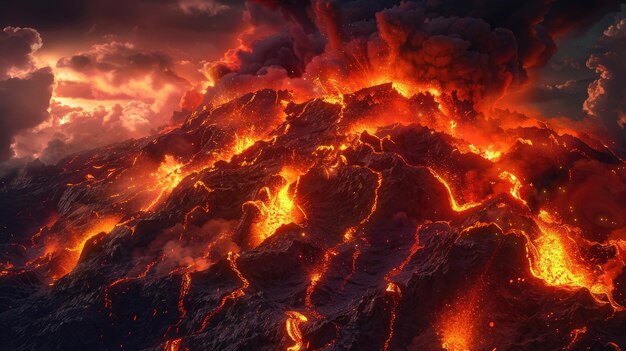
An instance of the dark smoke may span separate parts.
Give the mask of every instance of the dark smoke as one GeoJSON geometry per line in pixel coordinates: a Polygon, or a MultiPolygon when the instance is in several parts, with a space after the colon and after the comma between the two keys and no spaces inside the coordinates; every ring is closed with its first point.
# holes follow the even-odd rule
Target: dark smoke
{"type": "Polygon", "coordinates": [[[598,1],[582,5],[577,2],[537,0],[527,1],[472,1],[438,0],[414,2],[384,1],[339,1],[317,0],[304,2],[272,0],[262,1],[258,0],[247,3],[247,19],[253,33],[242,37],[244,47],[230,53],[228,60],[212,68],[217,83],[214,91],[208,91],[207,100],[235,89],[241,92],[258,86],[260,81],[267,82],[269,73],[273,75],[272,87],[296,86],[310,91],[315,89],[309,85],[316,79],[332,78],[345,81],[392,68],[391,80],[398,78],[425,85],[436,86],[448,92],[456,91],[460,98],[472,102],[477,109],[487,108],[506,91],[510,84],[520,84],[526,81],[526,69],[544,65],[556,51],[555,37],[582,31],[608,12],[619,9],[619,1],[598,1]],[[319,43],[323,43],[324,49],[320,50],[319,43]],[[283,20],[275,17],[277,12],[283,20]]]}

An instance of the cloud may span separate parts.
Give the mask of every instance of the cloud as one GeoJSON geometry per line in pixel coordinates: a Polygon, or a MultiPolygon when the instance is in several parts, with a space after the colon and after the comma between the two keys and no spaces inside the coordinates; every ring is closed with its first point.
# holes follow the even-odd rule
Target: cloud
{"type": "Polygon", "coordinates": [[[21,133],[16,138],[14,148],[19,152],[18,156],[36,155],[44,163],[51,164],[70,154],[133,138],[139,138],[155,132],[155,128],[152,122],[156,115],[150,105],[137,101],[131,101],[124,105],[116,104],[110,107],[99,106],[91,110],[86,110],[79,107],[71,107],[53,100],[50,106],[50,121],[38,128],[21,133]]]}
{"type": "Polygon", "coordinates": [[[213,16],[226,11],[231,7],[214,0],[179,0],[178,4],[180,8],[183,12],[187,14],[191,14],[195,12],[203,12],[213,16]]]}
{"type": "MultiPolygon", "coordinates": [[[[268,87],[295,91],[304,99],[338,89],[333,82],[357,87],[381,82],[378,78],[409,81],[414,86],[425,85],[457,93],[460,98],[471,101],[478,108],[487,107],[506,92],[510,85],[525,82],[527,68],[543,65],[555,51],[554,38],[572,32],[580,31],[617,6],[615,1],[600,0],[586,5],[583,12],[578,4],[560,0],[532,0],[514,4],[497,0],[474,2],[447,0],[413,2],[361,0],[258,0],[250,1],[188,0],[145,2],[93,1],[88,6],[74,0],[62,0],[56,6],[27,7],[18,2],[6,5],[0,19],[13,18],[20,23],[35,23],[51,33],[53,40],[58,33],[65,39],[81,34],[101,41],[106,33],[107,42],[60,59],[54,69],[56,84],[51,118],[31,130],[21,129],[11,136],[17,156],[35,155],[51,163],[66,153],[149,134],[170,121],[171,113],[181,107],[192,109],[200,102],[198,82],[202,78],[192,63],[199,56],[206,59],[206,46],[221,47],[239,32],[239,46],[227,52],[221,60],[205,64],[205,71],[214,86],[207,91],[203,102],[220,102],[246,92],[268,87]],[[147,51],[140,48],[158,45],[168,52],[147,51]],[[98,130],[107,131],[106,136],[96,135],[98,130]]],[[[4,34],[21,40],[21,54],[2,64],[7,69],[32,70],[32,54],[41,44],[41,38],[34,29],[4,34]]],[[[583,84],[545,85],[547,96],[570,95],[583,84]]],[[[588,105],[601,106],[597,98],[588,105]]]]}
{"type": "Polygon", "coordinates": [[[59,59],[56,68],[68,70],[75,74],[81,75],[81,78],[92,78],[109,86],[109,88],[116,89],[130,82],[144,81],[148,84],[150,89],[158,90],[163,86],[169,84],[179,85],[188,83],[173,71],[173,59],[165,54],[157,52],[145,52],[137,48],[133,44],[113,41],[108,43],[94,45],[87,51],[68,57],[59,59]]]}
{"type": "Polygon", "coordinates": [[[52,94],[52,89],[54,80],[54,76],[49,68],[44,68],[33,72],[24,78],[10,78],[6,80],[0,81],[0,161],[4,161],[10,158],[13,154],[11,147],[15,137],[20,132],[35,127],[47,119],[49,102],[52,94]]]}
{"type": "Polygon", "coordinates": [[[87,2],[76,0],[57,0],[52,3],[35,0],[23,0],[2,2],[0,13],[0,23],[10,23],[16,25],[37,28],[44,38],[47,48],[65,48],[99,41],[106,37],[124,42],[132,42],[143,47],[159,47],[171,54],[176,54],[183,58],[198,60],[215,58],[227,48],[241,28],[241,18],[244,0],[173,0],[137,1],[115,0],[95,0],[87,2]]]}
{"type": "Polygon", "coordinates": [[[600,76],[588,86],[588,97],[584,103],[583,109],[592,117],[599,120],[607,133],[619,147],[626,148],[626,82],[624,78],[626,74],[626,47],[624,43],[626,39],[626,13],[622,12],[614,24],[608,27],[604,32],[599,44],[598,54],[592,54],[587,62],[587,66],[600,76]]]}
{"type": "Polygon", "coordinates": [[[402,72],[396,74],[410,76],[414,81],[437,85],[445,91],[457,91],[461,99],[479,103],[492,96],[497,98],[502,95],[510,83],[522,81],[525,76],[519,64],[514,34],[506,29],[491,29],[489,24],[480,19],[466,18],[437,18],[427,21],[420,7],[401,6],[381,12],[377,16],[380,37],[390,49],[390,55],[396,69],[402,72]]]}
{"type": "Polygon", "coordinates": [[[8,26],[3,29],[0,33],[0,52],[3,52],[0,56],[0,79],[6,79],[9,75],[10,71],[14,69],[19,71],[24,70],[29,70],[33,68],[33,55],[42,45],[41,35],[35,30],[31,28],[19,28],[8,26]]]}
{"type": "MultiPolygon", "coordinates": [[[[247,44],[223,61],[227,64],[213,66],[213,72],[219,83],[207,94],[210,101],[213,96],[231,96],[272,80],[270,74],[281,81],[270,82],[269,86],[316,92],[315,82],[322,84],[335,80],[347,85],[354,81],[372,82],[381,74],[390,79],[400,79],[420,85],[426,85],[457,92],[461,98],[480,104],[491,96],[499,96],[511,82],[524,80],[524,74],[519,64],[514,36],[510,31],[502,29],[492,30],[487,22],[473,18],[428,18],[423,7],[413,3],[406,3],[376,13],[370,8],[367,13],[335,6],[331,3],[316,3],[313,8],[317,31],[309,29],[309,22],[301,18],[308,12],[296,11],[285,3],[269,2],[269,7],[281,9],[291,25],[247,44]],[[350,15],[360,19],[357,23],[351,22],[350,15]],[[361,20],[362,16],[372,16],[366,23],[361,20]],[[227,93],[232,87],[237,92],[227,93]]],[[[249,18],[256,18],[257,9],[251,6],[249,18]]]]}
{"type": "MultiPolygon", "coordinates": [[[[37,119],[40,123],[29,125],[30,131],[23,127],[15,139],[13,148],[17,157],[39,157],[43,163],[54,163],[69,154],[133,138],[140,138],[152,134],[159,128],[170,123],[173,112],[180,108],[181,99],[194,85],[174,72],[177,66],[174,59],[162,53],[144,51],[129,43],[112,42],[94,45],[87,50],[58,60],[54,73],[58,79],[50,107],[50,119],[37,119]]],[[[183,102],[188,105],[194,103],[188,99],[183,102]]]]}
{"type": "MultiPolygon", "coordinates": [[[[13,76],[27,82],[30,74],[44,63],[50,64],[63,56],[52,68],[55,80],[50,109],[52,115],[44,112],[50,104],[50,96],[36,95],[43,101],[31,101],[29,108],[42,107],[18,123],[14,117],[5,115],[4,110],[29,111],[18,107],[16,97],[32,94],[24,91],[0,92],[2,101],[0,121],[2,152],[2,160],[13,155],[17,157],[42,157],[45,162],[54,162],[65,154],[131,138],[143,137],[171,122],[173,113],[181,107],[192,109],[201,101],[198,92],[204,90],[201,84],[205,78],[198,70],[203,59],[211,58],[223,51],[240,29],[243,1],[191,0],[132,2],[117,0],[97,0],[87,3],[74,0],[61,0],[51,4],[27,0],[2,4],[0,12],[0,22],[32,27],[37,29],[9,27],[0,32],[0,80],[13,76]],[[45,40],[46,50],[34,56],[45,40]],[[83,48],[80,52],[67,51],[72,47],[83,48]],[[160,51],[144,50],[145,47],[160,48],[160,51]]],[[[11,89],[17,84],[12,80],[11,89]]]]}

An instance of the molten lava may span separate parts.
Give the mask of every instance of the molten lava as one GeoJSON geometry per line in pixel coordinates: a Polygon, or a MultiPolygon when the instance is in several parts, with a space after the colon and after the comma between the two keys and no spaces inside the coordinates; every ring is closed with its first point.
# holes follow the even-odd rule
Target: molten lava
{"type": "Polygon", "coordinates": [[[259,218],[253,226],[252,230],[253,238],[253,246],[256,246],[275,233],[276,230],[283,225],[297,222],[301,213],[294,201],[295,193],[292,192],[292,185],[297,188],[297,183],[299,176],[293,169],[285,168],[281,172],[281,177],[285,180],[285,184],[278,189],[273,191],[266,187],[261,188],[262,196],[266,199],[251,202],[259,211],[259,218]]]}
{"type": "Polygon", "coordinates": [[[435,178],[444,186],[447,191],[449,198],[450,204],[453,210],[457,212],[462,212],[480,205],[479,203],[470,202],[460,205],[457,201],[450,185],[440,176],[431,169],[429,169],[435,178]]]}
{"type": "Polygon", "coordinates": [[[245,295],[246,290],[250,284],[246,277],[242,274],[237,265],[237,260],[239,256],[238,253],[228,252],[227,260],[229,261],[230,267],[240,280],[242,284],[241,287],[223,296],[218,307],[213,310],[203,318],[200,328],[195,333],[200,333],[204,331],[212,317],[214,316],[222,310],[228,301],[232,301],[237,299],[245,295]]]}
{"type": "Polygon", "coordinates": [[[287,319],[285,323],[286,332],[291,339],[295,344],[287,348],[287,351],[298,351],[302,350],[305,345],[303,340],[303,336],[301,331],[300,326],[308,321],[308,318],[302,314],[298,312],[292,311],[286,311],[287,319]]]}
{"type": "Polygon", "coordinates": [[[52,242],[45,247],[46,253],[43,255],[50,257],[54,257],[56,262],[53,270],[51,276],[53,280],[59,279],[72,271],[77,264],[86,243],[95,236],[101,233],[107,234],[115,228],[119,220],[119,217],[104,217],[98,219],[85,231],[77,235],[70,237],[68,242],[63,243],[57,242],[52,242]]]}
{"type": "Polygon", "coordinates": [[[148,211],[158,204],[160,200],[179,184],[184,177],[181,171],[183,165],[172,156],[166,155],[157,170],[151,174],[153,183],[151,190],[155,192],[156,196],[143,209],[144,211],[148,211]]]}
{"type": "MultiPolygon", "coordinates": [[[[23,225],[23,242],[12,247],[14,260],[2,259],[1,279],[25,282],[31,275],[59,279],[43,294],[54,309],[62,309],[70,286],[81,287],[72,301],[86,301],[88,314],[90,300],[99,300],[94,309],[106,317],[104,322],[89,314],[103,334],[128,341],[127,335],[138,335],[147,320],[157,333],[158,346],[168,351],[206,349],[285,349],[293,351],[312,349],[430,349],[434,345],[450,351],[493,349],[540,349],[544,339],[556,348],[575,348],[622,341],[615,332],[622,321],[624,249],[623,215],[624,163],[608,150],[569,135],[554,132],[537,121],[518,122],[504,111],[487,120],[444,92],[398,82],[372,87],[366,82],[322,83],[319,99],[308,101],[266,90],[194,112],[180,128],[169,130],[151,140],[64,161],[67,174],[58,187],[59,199],[35,224],[23,225]],[[611,178],[610,189],[597,196],[587,186],[605,179],[611,178]],[[88,255],[81,253],[90,238],[94,244],[88,255]],[[79,274],[69,274],[83,256],[79,274]],[[475,131],[474,123],[488,129],[484,134],[475,131]],[[517,306],[534,312],[531,317],[517,306]]],[[[133,338],[128,349],[152,349],[156,341],[133,338]]],[[[38,317],[47,322],[62,314],[38,317]]],[[[41,313],[37,307],[24,313],[41,313]]],[[[30,328],[29,333],[48,333],[30,328]]]]}
{"type": "Polygon", "coordinates": [[[522,184],[516,176],[511,173],[507,171],[503,171],[500,175],[499,177],[504,180],[506,180],[510,182],[512,186],[510,190],[510,194],[516,199],[520,201],[525,205],[527,204],[525,200],[522,199],[520,191],[521,191],[522,185],[522,184]]]}
{"type": "Polygon", "coordinates": [[[530,246],[529,256],[531,273],[542,280],[548,285],[571,289],[586,288],[594,295],[600,298],[606,298],[615,310],[621,310],[624,308],[616,303],[612,294],[614,287],[611,281],[606,281],[601,274],[594,272],[591,265],[585,263],[581,256],[577,245],[570,235],[570,231],[566,226],[560,225],[545,211],[541,211],[537,223],[541,233],[530,246]]]}

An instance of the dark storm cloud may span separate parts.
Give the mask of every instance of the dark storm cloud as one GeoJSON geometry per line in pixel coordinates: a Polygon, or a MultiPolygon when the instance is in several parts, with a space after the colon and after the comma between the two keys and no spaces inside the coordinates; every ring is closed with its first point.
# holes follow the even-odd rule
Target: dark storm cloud
{"type": "MultiPolygon", "coordinates": [[[[470,17],[479,18],[490,24],[491,28],[506,28],[514,33],[518,46],[520,59],[527,66],[544,64],[557,49],[552,37],[578,30],[584,30],[610,11],[619,11],[620,0],[601,0],[589,2],[562,0],[510,0],[506,1],[498,0],[429,0],[414,2],[425,10],[426,16],[432,19],[439,17],[470,17]]],[[[320,26],[320,16],[332,16],[336,21],[342,33],[347,33],[359,22],[370,20],[376,12],[400,3],[399,1],[338,0],[334,1],[323,0],[311,1],[275,0],[256,0],[255,2],[281,11],[287,18],[292,19],[311,32],[311,23],[320,26]]]]}
{"type": "Polygon", "coordinates": [[[4,28],[0,33],[0,63],[0,79],[6,78],[9,70],[14,69],[21,70],[31,68],[33,62],[33,58],[32,54],[40,48],[42,44],[42,38],[36,30],[29,28],[18,28],[9,26],[4,28]]]}
{"type": "Polygon", "coordinates": [[[13,154],[11,147],[15,135],[19,132],[37,126],[48,118],[48,113],[47,111],[52,93],[52,86],[54,81],[54,77],[50,69],[46,68],[36,71],[24,78],[11,78],[0,82],[0,161],[4,161],[10,158],[13,154]]]}
{"type": "Polygon", "coordinates": [[[586,115],[582,109],[583,102],[587,95],[587,88],[592,79],[571,79],[561,83],[546,84],[534,83],[531,88],[517,94],[513,94],[509,95],[509,101],[516,106],[528,106],[540,109],[543,115],[550,117],[566,117],[577,120],[583,119],[586,115]]]}
{"type": "Polygon", "coordinates": [[[314,31],[316,30],[315,25],[311,17],[311,0],[252,0],[251,3],[257,3],[273,10],[280,11],[283,16],[287,19],[295,22],[299,24],[308,32],[314,31]]]}
{"type": "Polygon", "coordinates": [[[189,30],[205,30],[220,25],[225,25],[230,19],[230,12],[241,8],[243,1],[197,0],[161,0],[139,1],[111,0],[96,0],[87,2],[80,0],[63,0],[53,1],[23,0],[6,2],[2,4],[2,12],[0,12],[0,22],[4,23],[15,22],[24,23],[43,29],[57,29],[65,26],[69,29],[75,29],[84,25],[88,28],[92,26],[101,26],[105,29],[113,29],[118,26],[123,30],[141,24],[152,23],[152,28],[172,26],[189,30]],[[215,23],[202,23],[208,19],[212,19],[215,23]],[[216,17],[217,13],[222,16],[216,17]]]}
{"type": "Polygon", "coordinates": [[[311,58],[321,51],[322,47],[321,43],[309,40],[303,32],[300,38],[294,39],[292,35],[287,32],[283,32],[276,35],[257,41],[252,44],[251,51],[243,51],[238,54],[240,65],[239,72],[243,74],[263,74],[265,69],[275,66],[282,67],[292,76],[301,76],[305,68],[305,64],[311,60],[311,58]]]}
{"type": "Polygon", "coordinates": [[[11,146],[17,133],[36,126],[48,118],[48,107],[52,92],[52,87],[54,80],[54,76],[49,68],[45,68],[29,73],[33,68],[33,54],[42,46],[41,37],[35,29],[27,28],[5,27],[0,34],[0,80],[0,103],[0,161],[4,161],[13,156],[11,146]],[[13,77],[10,71],[15,71],[18,76],[13,77]]]}
{"type": "Polygon", "coordinates": [[[115,38],[120,41],[131,41],[139,46],[160,47],[164,50],[176,52],[182,56],[199,60],[219,54],[226,47],[232,43],[232,37],[240,30],[243,0],[226,1],[214,0],[155,0],[147,1],[101,0],[87,1],[67,0],[51,1],[26,0],[22,1],[5,1],[0,6],[0,25],[27,26],[36,28],[42,35],[49,47],[79,44],[100,39],[106,36],[115,38]]]}

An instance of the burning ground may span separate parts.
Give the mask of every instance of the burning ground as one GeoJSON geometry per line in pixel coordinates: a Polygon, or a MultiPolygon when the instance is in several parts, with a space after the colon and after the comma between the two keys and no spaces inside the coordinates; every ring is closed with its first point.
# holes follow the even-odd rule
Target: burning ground
{"type": "MultiPolygon", "coordinates": [[[[301,8],[288,1],[256,1],[248,4],[249,28],[240,37],[240,45],[210,67],[210,86],[176,122],[152,135],[66,156],[53,165],[35,161],[1,174],[0,195],[0,343],[13,350],[373,350],[619,350],[626,346],[626,168],[619,111],[596,123],[598,128],[541,119],[493,107],[493,103],[527,80],[527,68],[544,64],[555,49],[550,36],[582,26],[599,14],[600,1],[570,23],[551,12],[543,1],[530,1],[523,22],[508,21],[498,8],[468,10],[462,4],[446,9],[415,3],[335,6],[334,2],[314,1],[301,8]],[[534,22],[542,16],[545,33],[534,22]]],[[[613,107],[611,75],[594,82],[595,112],[613,107]]],[[[557,1],[551,4],[563,13],[578,13],[557,1]]],[[[613,66],[600,64],[609,58],[597,56],[594,62],[608,71],[613,66]]],[[[617,38],[625,27],[617,24],[609,34],[617,38]]]]}
{"type": "Polygon", "coordinates": [[[167,133],[74,155],[53,166],[36,164],[3,179],[2,218],[12,236],[3,242],[2,301],[3,344],[15,349],[191,349],[239,350],[442,349],[451,350],[592,348],[614,350],[625,343],[624,236],[625,163],[608,149],[520,115],[499,111],[489,118],[462,110],[463,105],[444,94],[403,95],[391,84],[382,84],[348,94],[294,103],[289,92],[269,90],[248,94],[215,108],[198,109],[179,127],[167,133]],[[495,140],[474,132],[476,124],[481,124],[495,140]]]}

